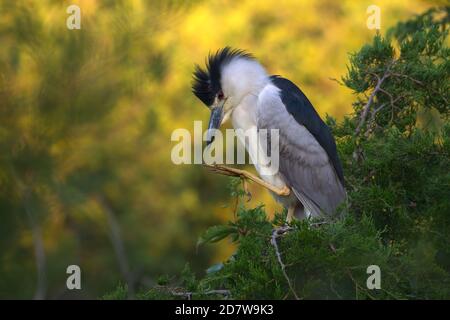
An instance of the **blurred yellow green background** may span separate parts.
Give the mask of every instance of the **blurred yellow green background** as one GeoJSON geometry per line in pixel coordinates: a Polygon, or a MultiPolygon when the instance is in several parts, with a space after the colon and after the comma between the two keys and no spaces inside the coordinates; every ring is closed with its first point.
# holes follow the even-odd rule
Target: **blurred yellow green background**
{"type": "MultiPolygon", "coordinates": [[[[225,46],[244,49],[254,54],[272,74],[278,74],[290,79],[302,88],[321,115],[329,114],[339,119],[350,111],[354,98],[350,91],[336,82],[345,73],[349,52],[356,51],[377,32],[366,27],[367,7],[376,3],[381,9],[381,33],[397,23],[425,10],[440,1],[398,0],[236,1],[114,1],[108,0],[60,1],[56,0],[22,1],[0,0],[0,298],[45,298],[98,297],[121,282],[137,288],[155,285],[158,275],[179,273],[187,261],[198,274],[209,266],[226,258],[234,251],[232,245],[225,243],[196,249],[197,238],[208,226],[233,218],[233,202],[227,189],[228,178],[213,175],[198,165],[174,165],[169,157],[174,143],[170,139],[173,130],[179,128],[193,129],[193,120],[208,120],[208,110],[191,93],[191,75],[195,64],[203,64],[207,54],[225,46]],[[82,290],[70,293],[66,288],[66,267],[72,264],[80,265],[82,272],[82,290]],[[81,30],[68,30],[66,8],[73,3],[81,8],[81,30]]],[[[265,190],[252,186],[253,199],[248,206],[264,203],[269,213],[280,209],[265,190]]]]}

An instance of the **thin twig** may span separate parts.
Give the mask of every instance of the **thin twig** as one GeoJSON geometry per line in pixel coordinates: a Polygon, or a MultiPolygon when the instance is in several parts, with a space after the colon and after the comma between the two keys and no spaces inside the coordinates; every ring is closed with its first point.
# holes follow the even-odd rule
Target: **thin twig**
{"type": "Polygon", "coordinates": [[[133,275],[130,268],[129,262],[127,257],[125,245],[121,234],[121,230],[120,225],[115,213],[107,200],[104,196],[99,194],[96,197],[97,202],[101,207],[105,213],[109,227],[109,234],[110,238],[116,257],[118,263],[119,269],[127,284],[128,288],[128,298],[134,298],[134,283],[135,283],[133,275]]]}
{"type": "Polygon", "coordinates": [[[362,128],[366,120],[367,116],[376,94],[377,94],[380,89],[382,84],[385,80],[390,75],[389,71],[390,67],[389,66],[381,78],[380,79],[378,75],[374,74],[377,78],[377,83],[374,89],[370,95],[366,104],[363,109],[361,116],[360,121],[355,131],[355,135],[358,135],[362,128]]]}
{"type": "Polygon", "coordinates": [[[420,81],[416,79],[411,77],[411,76],[399,73],[394,72],[390,73],[394,76],[407,78],[408,79],[422,86],[424,86],[423,82],[420,81]]]}
{"type": "Polygon", "coordinates": [[[391,75],[393,76],[406,78],[419,85],[437,94],[442,97],[446,104],[448,104],[448,100],[437,91],[432,88],[426,86],[423,82],[416,79],[408,75],[403,74],[399,73],[392,72],[391,75]]]}
{"type": "MultiPolygon", "coordinates": [[[[392,123],[394,115],[394,110],[396,107],[395,103],[406,96],[407,95],[401,95],[398,97],[394,99],[392,95],[393,94],[391,94],[385,90],[380,88],[379,92],[382,92],[388,96],[390,100],[391,110],[392,110],[391,115],[390,123],[392,123]]],[[[374,124],[377,126],[375,122],[375,117],[378,112],[386,106],[386,103],[381,104],[378,108],[372,110],[371,112],[371,116],[369,121],[369,126],[366,131],[365,135],[367,138],[371,130],[370,125],[370,124],[374,124]]]]}
{"type": "MultiPolygon", "coordinates": [[[[359,284],[353,276],[350,269],[346,267],[345,270],[347,274],[352,281],[355,285],[356,294],[358,292],[358,288],[359,289],[364,292],[365,292],[368,297],[373,300],[375,300],[377,299],[367,292],[367,290],[360,285],[359,284]]],[[[335,246],[331,243],[330,242],[329,246],[333,253],[336,253],[336,249],[335,246]]]]}
{"type": "Polygon", "coordinates": [[[173,295],[176,296],[184,297],[191,301],[193,295],[222,295],[227,298],[231,297],[231,292],[228,290],[219,290],[221,289],[215,290],[209,290],[204,292],[200,292],[180,291],[175,291],[179,289],[174,288],[174,289],[167,290],[173,295]]]}
{"type": "Polygon", "coordinates": [[[319,227],[325,224],[329,223],[329,221],[325,220],[324,221],[320,221],[316,222],[310,224],[311,227],[319,227]]]}
{"type": "MultiPolygon", "coordinates": [[[[285,269],[286,267],[282,260],[278,245],[276,239],[281,235],[277,232],[280,230],[274,229],[272,233],[271,242],[272,246],[274,247],[278,262],[280,264],[281,268],[281,269],[290,289],[296,300],[300,300],[295,291],[287,274],[285,269]]],[[[287,229],[282,231],[286,232],[291,229],[287,229]]]]}
{"type": "Polygon", "coordinates": [[[376,94],[380,90],[381,86],[386,79],[387,78],[392,75],[391,71],[390,71],[392,66],[397,62],[397,60],[393,60],[387,67],[381,78],[378,74],[369,72],[368,74],[375,76],[377,79],[377,83],[374,89],[370,95],[366,104],[363,109],[361,116],[360,121],[355,131],[355,136],[359,134],[366,120],[367,116],[376,94]]]}
{"type": "Polygon", "coordinates": [[[37,218],[30,204],[31,192],[29,187],[25,187],[24,194],[23,198],[25,210],[30,224],[35,253],[35,259],[37,271],[37,284],[33,300],[41,300],[45,299],[47,290],[47,277],[46,272],[47,270],[46,255],[44,246],[42,230],[37,218]]]}
{"type": "Polygon", "coordinates": [[[37,282],[33,300],[42,300],[46,298],[47,292],[47,266],[45,249],[41,227],[31,204],[32,198],[32,190],[29,184],[33,184],[28,181],[28,183],[23,182],[15,170],[11,165],[11,171],[14,178],[22,195],[22,202],[30,225],[34,247],[37,276],[37,282]]]}

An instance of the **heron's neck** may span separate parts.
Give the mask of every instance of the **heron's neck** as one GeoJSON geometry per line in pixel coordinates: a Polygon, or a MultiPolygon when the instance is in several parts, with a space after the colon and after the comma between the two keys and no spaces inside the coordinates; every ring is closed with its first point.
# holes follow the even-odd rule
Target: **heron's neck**
{"type": "MultiPolygon", "coordinates": [[[[273,163],[271,155],[275,155],[271,148],[270,155],[267,153],[267,149],[263,149],[261,143],[257,140],[265,137],[259,135],[257,123],[258,95],[248,95],[243,98],[241,102],[233,111],[231,117],[232,123],[240,143],[245,146],[251,160],[254,165],[256,170],[262,179],[271,184],[280,188],[282,188],[286,185],[282,177],[278,173],[278,157],[275,163],[274,161],[273,163]]],[[[267,142],[265,145],[267,148],[267,142]]]]}
{"type": "Polygon", "coordinates": [[[243,98],[238,106],[234,108],[231,115],[231,119],[234,129],[241,129],[245,131],[252,128],[252,127],[256,127],[257,122],[256,121],[257,96],[252,95],[248,95],[243,98]]]}

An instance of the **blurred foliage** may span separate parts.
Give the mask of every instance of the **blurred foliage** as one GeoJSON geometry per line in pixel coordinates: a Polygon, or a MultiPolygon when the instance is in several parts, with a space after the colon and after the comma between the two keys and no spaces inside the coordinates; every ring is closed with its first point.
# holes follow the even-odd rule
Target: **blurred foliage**
{"type": "MultiPolygon", "coordinates": [[[[153,286],[160,282],[157,275],[179,273],[187,261],[191,261],[191,272],[198,273],[212,263],[222,260],[232,252],[233,246],[223,244],[214,248],[202,246],[195,252],[196,239],[209,226],[230,219],[231,209],[220,205],[235,203],[225,192],[227,180],[205,172],[200,166],[174,166],[170,160],[170,135],[174,129],[184,127],[192,130],[193,120],[206,119],[207,112],[190,92],[191,73],[194,63],[201,63],[208,52],[227,45],[247,49],[256,55],[271,72],[286,76],[301,86],[322,115],[327,112],[338,118],[350,111],[351,91],[329,80],[344,74],[347,52],[355,50],[372,37],[374,32],[366,28],[366,9],[372,1],[247,1],[126,1],[92,0],[62,1],[0,0],[0,298],[29,298],[96,297],[121,281],[122,294],[133,294],[136,288],[153,286]],[[82,268],[82,291],[66,291],[66,267],[73,263],[82,268]],[[68,30],[66,7],[77,3],[81,9],[81,30],[68,30]]],[[[377,2],[382,8],[382,29],[429,7],[432,3],[420,1],[384,1],[377,2]]],[[[264,190],[252,188],[252,205],[266,202],[268,213],[277,207],[264,190]]]]}
{"type": "MultiPolygon", "coordinates": [[[[303,220],[293,222],[282,235],[273,232],[283,226],[286,211],[270,219],[262,206],[250,209],[241,204],[234,220],[225,224],[209,228],[200,239],[201,243],[214,243],[229,236],[231,240],[238,243],[237,251],[223,263],[208,269],[206,275],[198,279],[184,272],[180,281],[174,279],[139,296],[144,299],[177,298],[290,299],[298,298],[303,299],[450,299],[450,132],[448,94],[449,71],[448,28],[448,10],[430,10],[394,27],[387,33],[398,35],[389,39],[376,34],[373,41],[351,56],[349,71],[343,82],[357,93],[354,114],[339,122],[327,116],[327,122],[336,138],[344,169],[349,200],[343,206],[343,215],[332,221],[303,220]],[[376,129],[367,132],[355,130],[363,117],[359,101],[366,99],[363,105],[369,105],[369,111],[379,110],[380,103],[388,103],[377,96],[371,103],[369,96],[378,94],[380,88],[387,88],[394,99],[402,96],[410,102],[398,103],[392,121],[382,121],[373,116],[366,120],[366,127],[376,129]],[[438,130],[431,130],[426,126],[417,126],[415,109],[419,106],[423,108],[435,108],[444,123],[438,130]],[[366,73],[385,72],[402,72],[407,84],[385,83],[378,85],[366,73]],[[381,289],[369,290],[365,284],[368,278],[367,266],[378,265],[381,271],[381,289]],[[411,87],[408,79],[419,76],[423,85],[411,87]],[[178,283],[177,291],[185,295],[174,294],[173,286],[178,283]],[[443,13],[446,18],[442,20],[433,19],[443,13]],[[218,290],[226,295],[211,295],[218,290]],[[392,60],[398,58],[398,64],[393,67],[392,60]],[[398,49],[393,48],[397,40],[398,49]],[[409,26],[420,25],[418,29],[409,26]]],[[[121,298],[119,290],[110,294],[112,298],[121,298]]],[[[238,197],[244,196],[239,189],[233,194],[238,197]]]]}

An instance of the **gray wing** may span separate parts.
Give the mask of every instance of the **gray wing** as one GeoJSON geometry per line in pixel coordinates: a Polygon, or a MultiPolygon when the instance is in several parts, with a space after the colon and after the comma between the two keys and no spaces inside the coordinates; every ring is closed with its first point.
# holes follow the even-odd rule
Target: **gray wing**
{"type": "Polygon", "coordinates": [[[294,118],[299,124],[305,126],[307,130],[311,133],[327,154],[342,184],[345,185],[344,180],[342,167],[338,156],[335,142],[330,130],[326,124],[322,120],[304,93],[293,83],[287,79],[277,76],[271,76],[270,78],[272,83],[280,90],[280,97],[286,109],[294,118]]]}
{"type": "Polygon", "coordinates": [[[270,84],[262,92],[258,98],[257,117],[257,127],[263,129],[279,129],[279,171],[282,175],[306,210],[313,216],[319,216],[323,213],[329,215],[334,213],[337,207],[346,197],[344,188],[333,164],[328,154],[311,132],[303,125],[299,123],[287,109],[280,96],[280,89],[270,84]]]}

